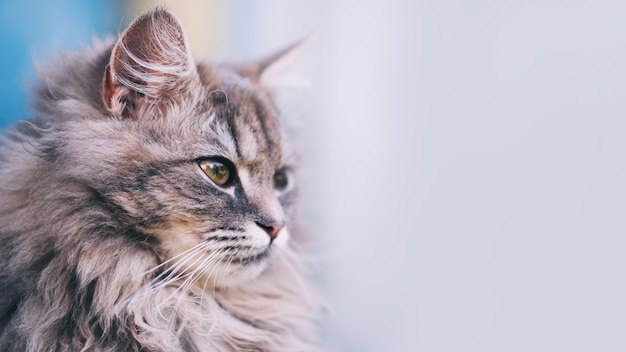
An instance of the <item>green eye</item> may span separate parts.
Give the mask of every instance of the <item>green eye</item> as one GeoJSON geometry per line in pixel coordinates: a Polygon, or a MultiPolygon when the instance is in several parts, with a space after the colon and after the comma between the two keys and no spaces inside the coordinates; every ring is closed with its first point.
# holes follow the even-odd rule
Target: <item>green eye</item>
{"type": "Polygon", "coordinates": [[[273,177],[273,187],[277,190],[283,190],[287,187],[288,183],[288,179],[287,172],[283,169],[276,171],[276,172],[273,177]]]}
{"type": "Polygon", "coordinates": [[[223,163],[215,160],[199,160],[199,165],[207,176],[214,182],[218,185],[222,186],[227,184],[231,179],[231,173],[229,167],[223,163]]]}

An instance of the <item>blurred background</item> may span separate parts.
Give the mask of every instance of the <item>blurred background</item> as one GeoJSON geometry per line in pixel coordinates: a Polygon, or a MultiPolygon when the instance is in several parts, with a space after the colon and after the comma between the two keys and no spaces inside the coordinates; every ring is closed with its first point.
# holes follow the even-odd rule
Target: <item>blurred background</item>
{"type": "MultiPolygon", "coordinates": [[[[331,347],[341,351],[626,351],[626,36],[626,1],[563,1],[429,0],[417,1],[295,1],[283,0],[241,1],[207,1],[158,1],[173,9],[186,25],[194,55],[211,59],[255,59],[314,33],[314,41],[297,69],[311,80],[311,87],[284,104],[283,111],[295,131],[305,159],[305,220],[320,240],[319,285],[333,309],[324,325],[331,347]]],[[[153,1],[65,1],[0,0],[0,121],[4,127],[27,115],[25,92],[34,76],[33,57],[44,63],[57,49],[74,50],[90,44],[93,36],[114,35],[153,1]]]]}

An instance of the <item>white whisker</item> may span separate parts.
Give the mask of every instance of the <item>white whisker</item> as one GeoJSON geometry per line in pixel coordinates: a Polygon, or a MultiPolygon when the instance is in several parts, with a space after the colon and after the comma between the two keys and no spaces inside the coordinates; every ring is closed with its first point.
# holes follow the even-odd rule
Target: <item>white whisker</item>
{"type": "MultiPolygon", "coordinates": [[[[182,260],[177,260],[176,264],[170,267],[169,267],[151,281],[169,281],[172,275],[177,273],[181,274],[184,272],[184,266],[186,266],[188,261],[207,249],[209,244],[203,242],[191,248],[194,250],[188,251],[190,250],[184,251],[185,255],[182,260]],[[183,270],[178,270],[182,268],[183,270]],[[163,278],[166,274],[167,276],[163,278]]],[[[179,280],[179,277],[175,278],[179,280]]]]}
{"type": "MultiPolygon", "coordinates": [[[[173,261],[175,261],[179,258],[187,254],[192,251],[196,250],[197,248],[203,244],[204,243],[201,243],[188,249],[170,258],[163,262],[148,270],[143,273],[143,275],[146,275],[158,270],[162,267],[168,264],[173,261]]],[[[185,235],[186,233],[182,234],[185,235]]]]}
{"type": "Polygon", "coordinates": [[[173,260],[178,260],[175,265],[169,267],[152,279],[141,289],[126,299],[123,305],[126,306],[133,300],[143,298],[164,288],[179,280],[186,275],[183,271],[179,271],[187,262],[201,252],[206,249],[207,243],[201,243],[188,249],[153,268],[145,272],[147,273],[154,272],[157,268],[161,268],[165,263],[169,263],[173,260]]]}
{"type": "MultiPolygon", "coordinates": [[[[198,266],[198,268],[193,271],[188,275],[183,283],[177,287],[175,291],[167,298],[168,300],[177,294],[177,298],[176,303],[173,307],[172,314],[178,311],[183,300],[187,295],[187,294],[201,278],[205,276],[205,273],[207,269],[219,260],[220,252],[212,252],[205,258],[202,261],[198,266]]],[[[202,298],[203,294],[200,294],[200,298],[202,298]]],[[[170,321],[174,322],[174,319],[170,319],[170,321]]]]}

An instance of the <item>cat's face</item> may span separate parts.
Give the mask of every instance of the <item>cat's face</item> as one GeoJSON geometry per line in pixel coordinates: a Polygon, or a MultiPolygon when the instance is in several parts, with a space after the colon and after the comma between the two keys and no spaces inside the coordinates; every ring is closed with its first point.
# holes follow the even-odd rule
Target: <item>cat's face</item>
{"type": "Polygon", "coordinates": [[[178,280],[186,285],[201,285],[207,287],[228,287],[257,276],[287,246],[296,191],[289,151],[285,144],[270,95],[260,82],[261,69],[250,66],[245,69],[226,66],[196,65],[190,57],[184,36],[176,19],[161,9],[138,18],[121,37],[112,51],[110,64],[104,76],[102,91],[103,102],[112,117],[107,119],[79,121],[68,126],[68,138],[73,140],[70,152],[83,167],[76,177],[83,177],[99,195],[111,203],[112,211],[118,212],[120,221],[147,236],[146,241],[160,258],[165,279],[178,280]]]}
{"type": "MultiPolygon", "coordinates": [[[[174,258],[172,264],[185,266],[187,272],[204,273],[201,283],[214,286],[230,285],[255,276],[262,271],[271,257],[286,246],[289,236],[290,209],[295,195],[295,186],[292,168],[273,109],[265,97],[247,79],[239,77],[231,88],[227,79],[220,79],[222,86],[219,91],[207,90],[210,109],[182,119],[172,127],[158,144],[167,147],[176,154],[174,162],[182,161],[178,167],[153,172],[159,174],[148,187],[159,207],[168,211],[154,210],[154,214],[162,214],[163,218],[157,226],[153,226],[148,230],[158,235],[161,241],[160,248],[166,258],[174,258]],[[172,135],[178,141],[185,141],[186,145],[178,147],[171,140],[172,135]]],[[[143,200],[145,195],[137,194],[133,201],[143,200]]],[[[143,207],[153,208],[150,203],[143,207]]],[[[215,71],[212,76],[220,76],[215,71]]]]}

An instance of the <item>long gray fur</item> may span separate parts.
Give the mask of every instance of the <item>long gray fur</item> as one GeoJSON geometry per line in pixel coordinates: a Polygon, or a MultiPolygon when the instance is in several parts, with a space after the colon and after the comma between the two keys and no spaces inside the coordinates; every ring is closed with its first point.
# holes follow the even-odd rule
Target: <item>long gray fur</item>
{"type": "Polygon", "coordinates": [[[243,65],[194,63],[178,19],[159,6],[139,17],[116,41],[98,44],[90,52],[64,55],[53,68],[41,72],[41,84],[34,99],[34,116],[4,134],[0,155],[0,351],[317,351],[314,318],[321,305],[301,274],[298,230],[295,224],[297,190],[292,182],[280,192],[272,187],[272,176],[278,170],[293,171],[293,156],[280,127],[270,88],[262,83],[263,65],[243,65]],[[196,162],[209,156],[231,160],[238,173],[234,183],[225,189],[209,181],[196,162]],[[259,226],[274,220],[287,223],[274,242],[290,240],[283,247],[259,236],[259,226]]]}

